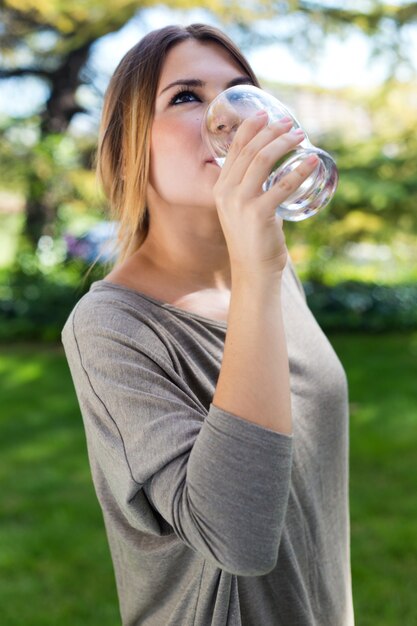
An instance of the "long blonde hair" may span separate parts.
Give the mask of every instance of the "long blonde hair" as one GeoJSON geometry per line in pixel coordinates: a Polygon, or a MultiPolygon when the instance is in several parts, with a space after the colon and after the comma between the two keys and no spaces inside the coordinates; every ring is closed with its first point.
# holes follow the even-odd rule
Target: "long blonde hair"
{"type": "Polygon", "coordinates": [[[233,42],[220,30],[204,24],[193,24],[185,27],[170,26],[153,31],[148,34],[129,51],[120,62],[111,79],[105,95],[96,161],[98,178],[107,197],[113,219],[119,223],[118,236],[118,262],[122,262],[136,251],[146,238],[149,226],[149,216],[146,203],[150,158],[150,138],[156,93],[160,75],[167,53],[173,46],[190,38],[202,42],[214,42],[225,48],[252,80],[255,85],[260,85],[248,62],[233,42]]]}

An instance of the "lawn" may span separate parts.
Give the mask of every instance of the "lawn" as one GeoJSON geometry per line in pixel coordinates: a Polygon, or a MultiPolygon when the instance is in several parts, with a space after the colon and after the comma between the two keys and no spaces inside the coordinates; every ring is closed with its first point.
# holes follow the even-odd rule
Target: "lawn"
{"type": "Polygon", "coordinates": [[[61,349],[40,346],[0,348],[1,411],[0,428],[1,455],[0,466],[1,509],[0,546],[0,588],[1,624],[5,626],[112,626],[120,624],[113,575],[105,538],[101,513],[95,498],[86,457],[85,439],[69,372],[61,349]]]}
{"type": "MultiPolygon", "coordinates": [[[[83,428],[65,359],[60,347],[30,346],[4,346],[0,348],[0,378],[2,382],[0,426],[1,458],[0,462],[1,514],[0,541],[0,589],[1,623],[7,626],[114,626],[120,624],[113,575],[100,510],[96,502],[88,466],[83,428]]],[[[415,583],[417,579],[417,482],[416,461],[417,439],[417,334],[390,336],[333,336],[331,340],[348,373],[352,411],[351,430],[351,491],[353,584],[357,626],[414,626],[417,622],[415,583]]]]}
{"type": "Polygon", "coordinates": [[[347,370],[350,388],[351,416],[351,509],[353,586],[357,626],[415,626],[417,622],[417,606],[415,600],[417,571],[417,333],[397,336],[333,337],[332,342],[347,370]]]}

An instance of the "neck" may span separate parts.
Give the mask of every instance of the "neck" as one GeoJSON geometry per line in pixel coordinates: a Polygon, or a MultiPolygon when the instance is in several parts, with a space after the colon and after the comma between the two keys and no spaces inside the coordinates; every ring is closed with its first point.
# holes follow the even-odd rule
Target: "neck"
{"type": "Polygon", "coordinates": [[[196,226],[196,220],[190,219],[181,220],[177,212],[175,225],[165,218],[158,221],[157,216],[153,216],[146,239],[137,253],[156,269],[155,270],[176,282],[197,290],[207,289],[230,290],[231,284],[230,262],[227,247],[217,214],[203,215],[196,226]]]}

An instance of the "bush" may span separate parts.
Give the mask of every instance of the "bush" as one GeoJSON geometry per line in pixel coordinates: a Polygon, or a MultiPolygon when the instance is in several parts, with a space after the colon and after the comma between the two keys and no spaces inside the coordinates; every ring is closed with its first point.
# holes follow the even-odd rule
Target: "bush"
{"type": "MultiPolygon", "coordinates": [[[[59,341],[62,328],[72,308],[94,281],[102,279],[106,272],[102,263],[92,267],[83,259],[73,259],[46,270],[30,256],[23,256],[11,272],[4,270],[0,275],[0,341],[30,340],[59,341]]],[[[404,331],[417,328],[417,285],[384,286],[351,281],[330,287],[310,280],[304,283],[308,303],[319,323],[325,331],[355,331],[378,332],[397,330],[404,331]]]]}
{"type": "Polygon", "coordinates": [[[324,330],[379,332],[395,330],[405,331],[417,328],[417,284],[405,284],[393,286],[387,286],[351,281],[347,281],[331,287],[315,282],[304,282],[304,287],[309,305],[313,313],[324,330]]]}
{"type": "Polygon", "coordinates": [[[104,278],[103,266],[97,265],[92,268],[85,262],[80,259],[63,265],[58,269],[45,273],[36,264],[30,265],[17,265],[10,271],[3,270],[0,275],[0,341],[30,340],[59,341],[62,328],[69,314],[73,307],[83,294],[87,292],[92,282],[104,278]]]}

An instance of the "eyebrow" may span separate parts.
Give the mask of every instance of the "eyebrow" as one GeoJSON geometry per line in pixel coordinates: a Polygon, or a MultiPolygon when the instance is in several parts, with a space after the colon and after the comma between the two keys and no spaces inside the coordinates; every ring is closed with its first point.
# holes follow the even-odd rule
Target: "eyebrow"
{"type": "MultiPolygon", "coordinates": [[[[175,81],[171,83],[161,90],[160,95],[169,89],[176,86],[192,87],[197,88],[195,87],[203,88],[206,84],[203,80],[197,79],[187,78],[189,79],[180,79],[175,81]]],[[[254,81],[250,77],[246,75],[236,77],[227,83],[226,88],[242,84],[249,84],[253,85],[254,81]]]]}

